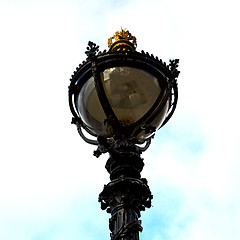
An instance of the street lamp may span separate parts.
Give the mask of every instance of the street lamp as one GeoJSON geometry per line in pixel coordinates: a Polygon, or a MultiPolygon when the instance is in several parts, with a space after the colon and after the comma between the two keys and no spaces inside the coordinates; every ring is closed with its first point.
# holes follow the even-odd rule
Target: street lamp
{"type": "Polygon", "coordinates": [[[97,158],[103,153],[108,152],[110,156],[106,164],[106,168],[110,175],[111,182],[106,185],[99,196],[101,208],[112,214],[109,223],[111,240],[139,240],[139,233],[142,229],[140,218],[140,212],[151,206],[152,195],[146,180],[140,174],[144,165],[143,160],[140,156],[149,146],[155,131],[164,126],[171,117],[176,107],[178,96],[176,79],[180,73],[177,69],[179,60],[171,60],[169,65],[156,58],[148,53],[136,51],[137,39],[124,29],[118,32],[108,40],[109,50],[101,52],[95,43],[89,42],[86,53],[87,59],[76,70],[72,76],[69,88],[69,103],[73,118],[72,123],[76,124],[80,136],[88,143],[99,146],[94,154],[97,158]],[[91,136],[86,138],[86,134],[91,136]]]}

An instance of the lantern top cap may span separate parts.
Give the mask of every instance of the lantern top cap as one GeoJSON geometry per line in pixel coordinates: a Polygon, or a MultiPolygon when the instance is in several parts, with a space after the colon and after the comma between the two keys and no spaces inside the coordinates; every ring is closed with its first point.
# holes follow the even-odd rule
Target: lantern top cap
{"type": "Polygon", "coordinates": [[[115,32],[115,34],[111,37],[108,40],[108,46],[110,51],[117,51],[121,50],[126,51],[135,51],[135,50],[137,46],[137,41],[135,36],[134,36],[125,28],[126,29],[122,29],[119,31],[115,32]]]}

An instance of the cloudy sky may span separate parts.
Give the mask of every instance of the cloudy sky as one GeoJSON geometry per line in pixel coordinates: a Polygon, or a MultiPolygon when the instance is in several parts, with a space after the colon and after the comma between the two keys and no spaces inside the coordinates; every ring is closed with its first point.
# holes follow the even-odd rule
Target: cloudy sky
{"type": "Polygon", "coordinates": [[[1,145],[0,158],[0,240],[84,240],[109,239],[108,214],[101,210],[97,200],[104,184],[109,182],[108,174],[104,167],[108,155],[96,159],[91,155],[95,147],[89,146],[78,136],[75,126],[71,125],[71,115],[68,106],[67,90],[70,76],[75,69],[85,58],[85,50],[89,40],[96,42],[102,51],[107,48],[107,39],[122,27],[128,29],[138,40],[138,51],[145,50],[166,61],[176,58],[180,58],[179,95],[179,102],[174,116],[164,128],[158,132],[151,146],[144,155],[145,165],[142,176],[147,178],[154,196],[153,207],[142,214],[142,219],[144,230],[141,234],[141,240],[215,240],[240,240],[240,173],[239,90],[240,85],[239,68],[240,57],[239,6],[238,0],[124,0],[120,1],[114,0],[0,0],[0,105],[1,113],[0,136],[1,145]]]}

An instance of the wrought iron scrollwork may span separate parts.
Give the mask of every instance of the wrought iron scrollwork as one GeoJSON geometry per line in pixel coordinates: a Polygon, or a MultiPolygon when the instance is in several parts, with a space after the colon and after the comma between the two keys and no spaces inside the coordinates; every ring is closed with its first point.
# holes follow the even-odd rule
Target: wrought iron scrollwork
{"type": "Polygon", "coordinates": [[[173,59],[175,60],[170,60],[170,65],[169,63],[171,74],[175,80],[179,75],[180,71],[177,70],[177,69],[179,65],[179,59],[173,59]]]}
{"type": "Polygon", "coordinates": [[[85,51],[85,53],[87,56],[87,60],[92,60],[93,57],[97,55],[95,54],[97,54],[99,50],[99,46],[94,43],[90,41],[88,42],[87,51],[85,51]]]}

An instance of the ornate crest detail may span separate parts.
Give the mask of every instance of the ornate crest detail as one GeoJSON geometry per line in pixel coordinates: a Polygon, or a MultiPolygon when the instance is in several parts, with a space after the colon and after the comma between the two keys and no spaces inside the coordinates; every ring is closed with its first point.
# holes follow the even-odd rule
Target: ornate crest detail
{"type": "Polygon", "coordinates": [[[91,60],[96,54],[99,50],[99,46],[94,43],[90,41],[88,42],[87,51],[85,51],[85,53],[87,56],[87,60],[91,60]]]}
{"type": "Polygon", "coordinates": [[[131,46],[132,50],[135,50],[137,46],[137,44],[136,37],[131,34],[128,30],[124,29],[120,30],[122,31],[117,31],[113,36],[108,39],[108,46],[110,49],[110,50],[114,48],[113,45],[115,45],[115,47],[121,45],[125,45],[127,47],[131,46]]]}
{"type": "Polygon", "coordinates": [[[174,59],[176,60],[170,60],[170,65],[169,63],[171,74],[172,72],[172,76],[175,78],[173,79],[177,78],[180,72],[180,71],[177,70],[178,65],[179,63],[179,59],[174,59]]]}

